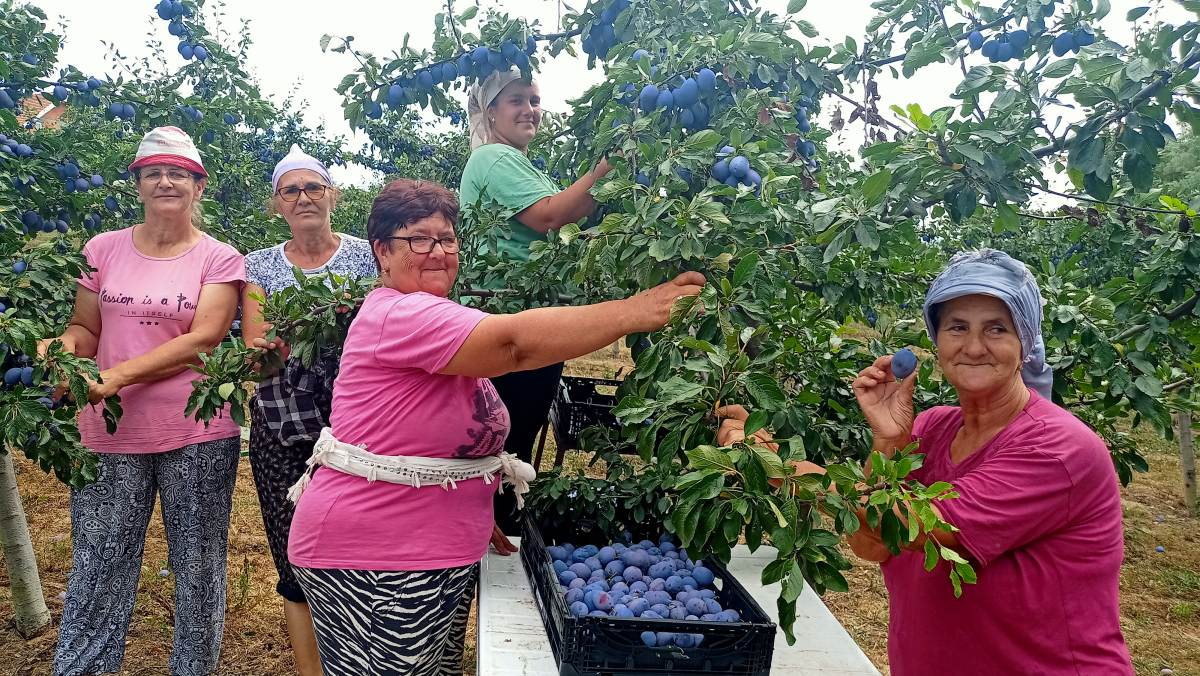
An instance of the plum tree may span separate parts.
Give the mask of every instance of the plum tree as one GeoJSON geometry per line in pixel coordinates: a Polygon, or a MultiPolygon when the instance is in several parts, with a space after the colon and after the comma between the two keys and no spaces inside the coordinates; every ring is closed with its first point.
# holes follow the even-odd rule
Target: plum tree
{"type": "MultiPolygon", "coordinates": [[[[501,279],[508,292],[485,299],[492,310],[616,297],[686,269],[703,270],[712,282],[698,300],[679,303],[673,324],[640,350],[615,412],[623,428],[584,435],[609,463],[615,500],[593,479],[552,474],[541,481],[538,505],[575,516],[585,513],[616,529],[651,518],[665,518],[684,543],[723,558],[740,536],[754,545],[768,537],[781,553],[765,579],[783,582],[781,617],[786,628],[799,588],[845,589],[834,534],[857,529],[858,520],[835,508],[832,522],[819,515],[833,485],[855,492],[870,439],[845,382],[874,357],[905,345],[932,348],[918,329],[920,299],[927,284],[956,250],[984,245],[1009,251],[1035,270],[1047,298],[1045,336],[1055,379],[1054,398],[1104,434],[1123,482],[1145,464],[1117,424],[1127,418],[1170,434],[1170,409],[1191,405],[1200,248],[1189,225],[1198,205],[1193,195],[1165,195],[1151,206],[1136,203],[1154,188],[1154,169],[1175,123],[1200,126],[1193,81],[1200,63],[1197,22],[1146,22],[1136,8],[1126,20],[1138,22],[1130,45],[1120,45],[1100,28],[1108,3],[1007,2],[960,4],[883,0],[858,40],[826,47],[808,43],[816,31],[796,15],[806,3],[793,0],[782,17],[742,2],[649,0],[617,15],[610,39],[602,1],[565,15],[557,33],[499,11],[478,19],[472,10],[437,17],[438,37],[429,51],[404,50],[391,60],[356,51],[364,66],[343,81],[347,119],[360,126],[364,104],[426,65],[530,39],[547,47],[529,60],[529,72],[585,39],[589,67],[601,68],[605,79],[577,99],[569,117],[553,120],[534,148],[549,169],[569,179],[607,155],[618,167],[592,190],[601,207],[594,216],[535,246],[527,264],[488,254],[463,259],[463,286],[501,279]],[[784,459],[842,460],[846,448],[857,449],[855,462],[835,463],[824,480],[790,476],[775,456],[744,447],[713,448],[714,406],[727,400],[754,404],[748,428],[772,427],[784,459]],[[964,76],[947,89],[955,105],[929,110],[914,101],[885,112],[875,106],[889,73],[905,78],[944,59],[957,62],[964,76]],[[852,154],[833,152],[825,144],[846,110],[864,129],[864,144],[852,154]],[[1033,195],[1052,192],[1067,203],[1066,212],[1046,213],[1028,206],[1033,195]],[[706,110],[703,126],[678,110],[691,96],[690,77],[706,110]],[[620,461],[616,448],[635,448],[647,463],[633,471],[620,461]],[[596,504],[561,504],[573,489],[596,504]],[[1066,192],[1050,187],[1055,172],[1072,186],[1066,192]],[[1063,103],[1078,111],[1056,127],[1063,103]]],[[[881,504],[892,505],[919,457],[902,455],[892,461],[870,457],[881,504]]],[[[483,203],[464,206],[464,237],[480,242],[503,235],[506,215],[483,203]]],[[[919,373],[917,406],[953,402],[948,387],[919,373]]],[[[975,575],[966,562],[934,549],[956,587],[975,575]]],[[[871,513],[891,545],[899,547],[907,536],[883,509],[871,513]]],[[[441,83],[428,97],[411,101],[438,112],[461,81],[441,83]]],[[[925,519],[943,487],[927,487],[913,507],[925,519]]]]}

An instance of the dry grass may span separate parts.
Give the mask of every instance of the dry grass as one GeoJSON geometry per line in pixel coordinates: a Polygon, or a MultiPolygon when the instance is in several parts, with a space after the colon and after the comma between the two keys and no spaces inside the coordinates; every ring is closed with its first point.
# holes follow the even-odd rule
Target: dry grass
{"type": "MultiPolygon", "coordinates": [[[[1200,676],[1200,520],[1187,516],[1182,500],[1179,462],[1176,447],[1147,433],[1140,435],[1152,469],[1124,490],[1126,561],[1122,571],[1122,625],[1139,674],[1157,674],[1166,666],[1179,675],[1200,676]],[[1165,547],[1165,553],[1155,553],[1157,544],[1165,547]]],[[[281,601],[274,593],[275,574],[267,547],[248,462],[241,464],[234,500],[229,553],[229,603],[220,673],[231,675],[287,674],[295,672],[284,630],[281,601]]],[[[161,519],[157,510],[149,528],[137,603],[128,639],[124,675],[165,674],[172,636],[173,578],[158,577],[167,560],[161,519]]],[[[47,601],[55,620],[59,617],[71,553],[66,489],[22,458],[17,458],[19,481],[33,535],[47,601]]],[[[871,659],[886,674],[887,600],[877,566],[860,564],[848,574],[853,593],[828,595],[824,600],[871,659]]],[[[8,624],[0,632],[0,675],[49,675],[56,636],[55,629],[29,641],[20,639],[8,624]]],[[[569,364],[568,373],[611,378],[617,369],[630,364],[627,349],[615,360],[608,348],[569,364]]],[[[0,568],[0,618],[12,618],[6,573],[0,568]]],[[[474,674],[473,623],[466,653],[467,674],[474,674]]],[[[553,436],[547,442],[544,464],[553,458],[553,436]]],[[[569,454],[569,465],[582,466],[582,456],[569,454]]]]}

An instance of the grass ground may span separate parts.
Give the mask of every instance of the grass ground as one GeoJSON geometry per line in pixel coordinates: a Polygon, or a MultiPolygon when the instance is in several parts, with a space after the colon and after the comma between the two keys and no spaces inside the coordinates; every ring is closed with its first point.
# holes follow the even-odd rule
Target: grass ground
{"type": "MultiPolygon", "coordinates": [[[[1181,475],[1176,447],[1148,433],[1139,436],[1152,468],[1124,490],[1126,557],[1121,580],[1122,624],[1139,675],[1158,674],[1166,667],[1181,676],[1200,676],[1200,519],[1188,517],[1181,496],[1181,475]],[[1161,544],[1165,553],[1154,551],[1161,544]]],[[[248,463],[242,463],[234,496],[229,553],[229,600],[220,672],[232,676],[295,673],[284,629],[281,600],[274,593],[275,574],[268,551],[248,463]]],[[[173,577],[159,577],[166,566],[166,548],[160,517],[157,510],[149,529],[136,608],[128,637],[124,675],[165,674],[172,638],[173,577]]],[[[71,559],[67,489],[18,456],[19,481],[34,540],[45,595],[55,620],[61,615],[63,593],[71,559]]],[[[827,595],[825,602],[880,670],[886,673],[887,599],[877,567],[863,563],[849,573],[851,593],[827,595]]],[[[27,642],[13,632],[6,571],[0,572],[0,676],[28,676],[49,674],[56,636],[56,628],[27,642]]],[[[569,371],[578,375],[609,376],[629,361],[627,351],[616,359],[607,349],[571,363],[569,371]]],[[[466,660],[473,675],[474,650],[469,639],[466,660]]]]}

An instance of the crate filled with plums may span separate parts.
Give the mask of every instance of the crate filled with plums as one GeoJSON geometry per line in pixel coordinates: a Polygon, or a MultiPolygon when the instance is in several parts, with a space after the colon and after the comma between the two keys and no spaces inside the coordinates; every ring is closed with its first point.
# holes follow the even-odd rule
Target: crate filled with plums
{"type": "Polygon", "coordinates": [[[520,554],[562,676],[585,676],[718,674],[764,676],[770,673],[776,626],[725,567],[711,561],[695,561],[667,534],[641,538],[628,535],[613,542],[598,533],[547,524],[527,515],[523,521],[520,554]]]}

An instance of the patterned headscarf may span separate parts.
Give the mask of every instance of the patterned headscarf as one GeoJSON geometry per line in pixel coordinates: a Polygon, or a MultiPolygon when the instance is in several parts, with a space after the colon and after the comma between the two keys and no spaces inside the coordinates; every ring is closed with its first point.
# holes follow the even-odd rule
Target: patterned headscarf
{"type": "Polygon", "coordinates": [[[975,251],[956,254],[942,273],[934,280],[927,293],[923,309],[927,329],[933,342],[937,344],[936,306],[952,299],[973,294],[992,296],[1004,302],[1013,317],[1021,344],[1024,363],[1021,373],[1024,383],[1044,398],[1050,399],[1053,381],[1053,371],[1047,363],[1041,329],[1043,301],[1035,279],[1025,264],[1000,251],[985,248],[975,251]]]}
{"type": "Polygon", "coordinates": [[[471,138],[470,146],[473,151],[480,146],[495,142],[495,136],[488,113],[488,108],[495,98],[509,83],[522,78],[521,71],[514,66],[505,71],[495,71],[483,80],[472,85],[468,96],[468,115],[471,138]]]}

